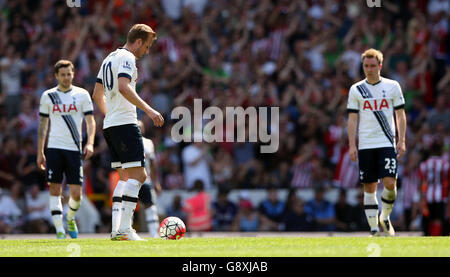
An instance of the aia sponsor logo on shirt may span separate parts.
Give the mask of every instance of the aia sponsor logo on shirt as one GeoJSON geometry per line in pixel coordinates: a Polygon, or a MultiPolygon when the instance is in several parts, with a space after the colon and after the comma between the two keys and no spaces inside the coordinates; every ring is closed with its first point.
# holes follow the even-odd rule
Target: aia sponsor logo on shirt
{"type": "Polygon", "coordinates": [[[385,109],[389,109],[389,104],[387,100],[385,99],[371,99],[369,100],[364,100],[363,109],[364,111],[368,110],[373,111],[380,111],[384,108],[385,109]]]}
{"type": "Polygon", "coordinates": [[[78,112],[78,110],[76,104],[53,104],[53,106],[52,113],[59,112],[59,113],[63,113],[78,112]]]}

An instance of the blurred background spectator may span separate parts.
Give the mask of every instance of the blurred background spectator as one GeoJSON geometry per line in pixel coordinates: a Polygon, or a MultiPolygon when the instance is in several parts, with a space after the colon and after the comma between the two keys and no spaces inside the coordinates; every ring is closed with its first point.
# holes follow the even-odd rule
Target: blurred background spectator
{"type": "Polygon", "coordinates": [[[26,232],[33,233],[48,233],[52,227],[51,214],[48,205],[48,197],[45,192],[41,192],[38,184],[32,184],[27,192],[25,196],[27,212],[26,225],[26,232]]]}
{"type": "Polygon", "coordinates": [[[280,200],[278,195],[278,191],[275,187],[271,187],[267,189],[267,194],[266,199],[261,202],[258,208],[259,215],[260,221],[260,231],[278,231],[283,229],[282,222],[284,216],[285,210],[285,202],[280,200]]]}
{"type": "Polygon", "coordinates": [[[228,189],[222,189],[218,191],[217,200],[213,204],[213,231],[231,231],[233,222],[236,216],[237,212],[237,208],[236,204],[228,199],[228,195],[229,193],[228,189]]]}
{"type": "MultiPolygon", "coordinates": [[[[350,190],[359,187],[357,165],[348,160],[345,115],[348,89],[353,83],[362,79],[360,55],[363,50],[374,46],[384,52],[385,58],[382,75],[397,80],[401,85],[405,96],[408,121],[407,136],[407,154],[399,163],[399,191],[404,189],[402,207],[406,212],[404,225],[421,218],[421,212],[414,209],[416,185],[413,181],[418,164],[428,158],[433,141],[442,141],[441,157],[448,161],[450,145],[450,43],[448,38],[450,9],[446,0],[395,1],[383,0],[383,8],[368,8],[363,1],[216,0],[82,1],[82,8],[69,8],[63,0],[0,1],[0,183],[5,195],[13,195],[14,185],[24,192],[35,183],[43,191],[48,189],[43,174],[33,167],[39,99],[43,91],[56,85],[51,66],[61,58],[70,59],[76,66],[74,83],[92,92],[101,61],[107,53],[124,44],[128,28],[135,23],[147,23],[157,31],[158,38],[148,55],[139,61],[138,93],[164,114],[166,121],[164,128],[154,128],[146,116],[138,115],[149,127],[144,135],[154,141],[158,161],[161,166],[161,184],[165,190],[191,189],[195,180],[190,178],[192,170],[200,172],[206,189],[218,189],[226,185],[233,189],[264,189],[268,188],[310,190],[319,187],[350,190]],[[223,110],[227,107],[280,107],[279,150],[271,155],[259,154],[259,143],[202,143],[201,151],[195,145],[171,141],[170,131],[175,121],[169,118],[174,107],[183,106],[193,111],[193,101],[198,98],[202,99],[203,107],[216,106],[223,110]],[[199,162],[196,169],[194,154],[201,154],[199,162]]],[[[109,197],[111,184],[108,152],[102,133],[102,115],[95,109],[97,127],[95,156],[85,164],[85,193],[106,220],[104,199],[109,197]]],[[[355,219],[348,225],[341,225],[342,207],[346,207],[342,198],[333,214],[339,217],[336,227],[356,230],[359,223],[355,219]]],[[[296,204],[285,210],[301,215],[301,204],[296,204]]],[[[8,231],[23,231],[17,221],[8,231]]],[[[24,216],[28,211],[18,209],[12,214],[24,216]]],[[[235,202],[250,211],[248,203],[235,202]]],[[[236,126],[224,126],[224,136],[228,130],[236,126]]]]}
{"type": "Polygon", "coordinates": [[[325,187],[317,187],[314,192],[314,198],[310,200],[306,203],[305,209],[306,213],[310,215],[313,219],[315,227],[314,230],[317,231],[334,231],[336,228],[335,223],[336,225],[336,217],[335,213],[336,213],[334,206],[328,201],[324,197],[325,191],[325,187]]]}
{"type": "Polygon", "coordinates": [[[193,231],[212,231],[213,227],[212,208],[212,204],[211,197],[208,192],[204,191],[204,183],[200,180],[196,180],[194,183],[193,188],[195,195],[185,200],[182,208],[186,215],[186,227],[193,231]]]}
{"type": "Polygon", "coordinates": [[[249,232],[255,232],[260,230],[260,224],[259,213],[255,210],[252,202],[248,199],[244,197],[239,200],[239,208],[238,213],[233,223],[232,231],[249,232]]]}

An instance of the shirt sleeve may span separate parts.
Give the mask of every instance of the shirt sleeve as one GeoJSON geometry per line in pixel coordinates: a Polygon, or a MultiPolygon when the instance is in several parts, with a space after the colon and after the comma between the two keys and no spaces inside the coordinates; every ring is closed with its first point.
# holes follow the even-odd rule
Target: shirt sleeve
{"type": "Polygon", "coordinates": [[[135,66],[135,62],[131,57],[125,56],[121,59],[118,69],[118,78],[123,77],[125,77],[128,78],[131,82],[133,73],[135,66]]]}
{"type": "Polygon", "coordinates": [[[395,110],[404,108],[405,102],[402,92],[401,88],[398,82],[395,82],[394,89],[393,98],[393,102],[394,108],[395,110]]]}
{"type": "Polygon", "coordinates": [[[50,107],[47,94],[45,93],[44,92],[41,96],[40,100],[39,111],[39,115],[44,117],[48,117],[50,112],[50,107]]]}
{"type": "Polygon", "coordinates": [[[96,82],[103,85],[103,75],[102,66],[101,66],[98,73],[96,80],[96,82]]]}
{"type": "Polygon", "coordinates": [[[82,110],[84,114],[84,115],[93,114],[93,107],[92,100],[88,92],[86,90],[85,98],[84,102],[83,100],[82,110]]]}
{"type": "Polygon", "coordinates": [[[348,97],[347,110],[349,112],[351,112],[358,113],[360,108],[359,107],[358,95],[357,94],[354,86],[353,85],[350,89],[348,97]]]}

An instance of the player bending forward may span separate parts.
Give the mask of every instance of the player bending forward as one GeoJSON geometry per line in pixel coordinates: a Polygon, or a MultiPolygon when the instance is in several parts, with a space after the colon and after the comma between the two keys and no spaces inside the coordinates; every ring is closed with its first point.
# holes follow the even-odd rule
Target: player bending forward
{"type": "Polygon", "coordinates": [[[119,218],[119,213],[118,206],[113,204],[113,219],[120,218],[112,221],[111,240],[142,240],[131,226],[133,214],[138,200],[138,195],[143,182],[145,182],[147,175],[144,167],[145,163],[142,135],[137,123],[137,116],[136,107],[144,111],[153,121],[156,127],[163,126],[164,120],[160,113],[155,110],[139,97],[136,91],[137,70],[136,65],[136,60],[147,54],[152,44],[157,37],[155,32],[148,26],[144,24],[135,24],[128,33],[126,45],[110,53],[103,61],[97,77],[97,81],[94,89],[93,98],[99,108],[105,115],[103,126],[103,133],[111,154],[111,166],[117,170],[122,184],[117,186],[113,194],[113,202],[121,203],[121,213],[119,218]]]}
{"type": "Polygon", "coordinates": [[[75,219],[75,215],[81,203],[83,175],[82,154],[86,161],[93,153],[93,147],[95,132],[95,121],[93,115],[93,107],[90,95],[85,89],[72,85],[74,74],[74,66],[70,61],[60,60],[54,65],[55,76],[58,82],[58,86],[43,92],[40,101],[40,120],[38,130],[37,165],[42,170],[46,170],[50,193],[49,204],[55,229],[56,229],[58,239],[64,239],[66,235],[63,223],[61,195],[62,191],[62,183],[64,173],[70,192],[70,196],[68,204],[69,208],[66,216],[68,231],[71,238],[77,238],[78,231],[75,219]],[[84,115],[86,120],[87,143],[81,152],[82,122],[84,115]],[[47,150],[44,155],[45,143],[49,121],[51,122],[47,150]]]}
{"type": "Polygon", "coordinates": [[[389,218],[396,197],[397,159],[401,158],[406,150],[405,142],[406,120],[404,109],[405,102],[398,82],[380,76],[383,59],[382,53],[374,49],[369,49],[362,54],[362,61],[365,79],[354,84],[350,88],[347,107],[348,115],[349,155],[353,161],[359,161],[360,179],[364,186],[364,206],[366,215],[371,231],[372,236],[379,236],[379,221],[385,233],[394,237],[395,232],[389,218]],[[376,194],[379,178],[385,186],[381,195],[382,211],[378,219],[378,202],[376,194]],[[396,132],[394,120],[395,113],[398,131],[398,143],[395,138],[396,132]],[[358,131],[359,143],[356,147],[356,132],[359,117],[359,126],[358,131]]]}

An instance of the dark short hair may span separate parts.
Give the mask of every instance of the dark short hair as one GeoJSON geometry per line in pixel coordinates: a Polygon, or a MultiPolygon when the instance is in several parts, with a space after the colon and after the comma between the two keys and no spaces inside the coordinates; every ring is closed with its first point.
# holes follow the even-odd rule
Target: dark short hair
{"type": "Polygon", "coordinates": [[[72,62],[68,60],[59,60],[54,66],[54,73],[57,74],[58,74],[60,68],[69,67],[70,67],[71,70],[74,71],[74,66],[72,62]]]}
{"type": "Polygon", "coordinates": [[[196,191],[203,191],[204,189],[204,184],[202,180],[198,179],[194,182],[193,186],[193,190],[196,191]]]}
{"type": "Polygon", "coordinates": [[[440,156],[442,153],[443,147],[443,143],[441,141],[437,140],[433,142],[429,150],[429,152],[430,156],[436,155],[434,156],[440,156]]]}
{"type": "Polygon", "coordinates": [[[127,42],[132,43],[133,43],[138,39],[142,39],[144,43],[146,41],[151,37],[149,36],[153,36],[153,39],[155,39],[158,37],[151,27],[145,24],[135,24],[130,30],[128,33],[127,38],[127,42]]]}

